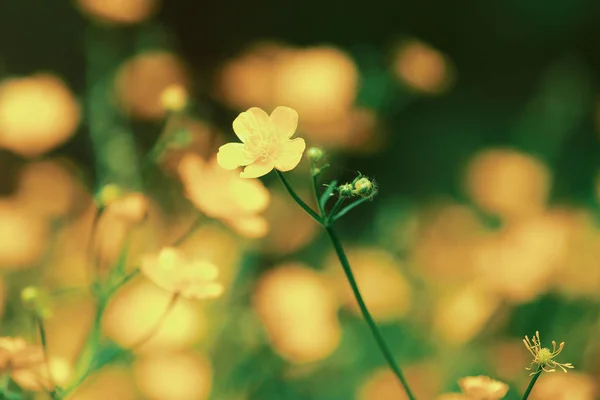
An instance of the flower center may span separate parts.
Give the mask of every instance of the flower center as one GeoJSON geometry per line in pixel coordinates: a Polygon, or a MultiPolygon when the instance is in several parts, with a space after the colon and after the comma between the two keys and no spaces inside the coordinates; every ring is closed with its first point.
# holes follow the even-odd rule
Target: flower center
{"type": "Polygon", "coordinates": [[[542,348],[538,353],[538,360],[540,364],[545,364],[549,362],[552,358],[552,354],[550,350],[547,348],[542,348]]]}

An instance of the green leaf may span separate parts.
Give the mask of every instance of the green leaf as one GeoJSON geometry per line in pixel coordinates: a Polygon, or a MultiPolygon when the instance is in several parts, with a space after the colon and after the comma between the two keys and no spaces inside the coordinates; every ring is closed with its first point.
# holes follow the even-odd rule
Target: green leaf
{"type": "Polygon", "coordinates": [[[332,180],[328,186],[327,184],[327,188],[320,198],[319,203],[322,209],[324,209],[327,202],[330,197],[337,187],[338,180],[333,180],[333,181],[332,180]]]}

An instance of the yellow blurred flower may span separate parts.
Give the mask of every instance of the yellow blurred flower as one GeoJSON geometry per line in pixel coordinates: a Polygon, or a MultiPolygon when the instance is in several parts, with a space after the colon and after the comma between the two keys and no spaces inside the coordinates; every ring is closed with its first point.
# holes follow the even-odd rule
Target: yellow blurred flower
{"type": "Polygon", "coordinates": [[[115,88],[117,100],[123,112],[130,116],[146,120],[161,120],[167,113],[163,103],[163,95],[165,90],[176,85],[187,88],[190,80],[188,69],[182,59],[173,54],[163,51],[148,51],[135,56],[124,63],[119,69],[115,78],[115,88]]]}
{"type": "Polygon", "coordinates": [[[188,299],[197,299],[214,298],[220,296],[223,291],[223,286],[216,282],[219,272],[217,267],[209,262],[201,261],[193,261],[187,260],[179,250],[171,247],[165,247],[156,255],[147,255],[142,258],[141,265],[141,270],[146,277],[160,287],[168,291],[188,299]]]}
{"type": "MultiPolygon", "coordinates": [[[[346,253],[355,274],[355,278],[360,288],[365,302],[375,320],[382,322],[387,322],[405,318],[412,306],[412,294],[411,286],[402,272],[403,265],[391,254],[382,249],[375,247],[354,247],[346,253]]],[[[341,303],[357,315],[360,315],[360,309],[336,257],[332,254],[327,261],[328,270],[332,271],[332,275],[334,287],[341,303]]]]}
{"type": "Polygon", "coordinates": [[[596,400],[598,395],[600,395],[600,381],[592,376],[587,374],[575,373],[557,374],[548,375],[538,380],[531,393],[529,399],[534,400],[596,400]]]}
{"type": "Polygon", "coordinates": [[[107,207],[107,212],[124,221],[135,223],[141,222],[148,214],[149,204],[148,199],[142,193],[129,193],[111,202],[107,207]]]}
{"type": "Polygon", "coordinates": [[[504,398],[510,388],[505,384],[503,382],[497,381],[486,376],[470,376],[460,379],[458,382],[462,392],[470,399],[475,400],[498,400],[504,398]]]}
{"type": "Polygon", "coordinates": [[[73,94],[63,81],[54,75],[44,74],[38,74],[27,77],[7,79],[0,84],[0,146],[26,157],[36,157],[66,142],[75,132],[80,120],[80,108],[73,94]]]}
{"type": "Polygon", "coordinates": [[[209,399],[212,386],[213,376],[213,370],[209,359],[203,354],[192,353],[188,352],[183,353],[175,352],[163,352],[149,355],[138,358],[133,368],[133,377],[144,397],[149,400],[204,400],[209,399]]]}
{"type": "Polygon", "coordinates": [[[546,372],[555,372],[557,366],[566,373],[568,368],[569,370],[575,367],[570,363],[559,363],[554,360],[555,357],[562,352],[565,343],[561,342],[557,349],[556,341],[552,341],[553,348],[551,352],[550,349],[541,347],[541,343],[538,330],[535,335],[531,339],[526,336],[523,340],[524,345],[534,358],[530,367],[526,368],[528,370],[532,370],[534,363],[538,367],[529,375],[533,375],[540,369],[546,372]]]}
{"type": "Polygon", "coordinates": [[[147,19],[159,8],[160,0],[154,0],[76,0],[77,6],[86,14],[98,21],[126,25],[137,23],[147,19]]]}
{"type": "Polygon", "coordinates": [[[211,218],[219,219],[243,236],[254,238],[263,237],[268,232],[268,222],[258,214],[266,209],[270,201],[270,194],[259,180],[249,180],[241,179],[236,172],[225,170],[218,165],[215,159],[206,162],[198,156],[189,153],[181,159],[178,169],[180,177],[185,188],[188,199],[201,211],[211,218]]]}
{"type": "Polygon", "coordinates": [[[43,349],[39,346],[30,345],[26,340],[20,337],[0,337],[0,374],[10,374],[12,379],[25,389],[36,390],[41,389],[41,385],[48,387],[49,383],[47,377],[40,374],[40,366],[45,365],[45,361],[43,349]]]}
{"type": "Polygon", "coordinates": [[[298,122],[298,115],[296,111],[288,107],[280,106],[273,111],[270,116],[260,108],[254,107],[240,114],[233,122],[233,130],[243,143],[229,143],[220,147],[217,159],[220,166],[228,170],[233,170],[241,166],[246,166],[240,176],[244,178],[256,178],[267,174],[274,168],[280,171],[289,171],[296,167],[300,161],[306,146],[304,139],[300,138],[290,140],[297,128],[298,122]]]}
{"type": "Polygon", "coordinates": [[[329,357],[338,347],[341,339],[342,331],[336,314],[337,306],[333,295],[329,289],[327,279],[319,273],[301,264],[292,263],[281,265],[265,273],[258,282],[252,300],[255,309],[265,329],[270,342],[276,352],[289,361],[295,364],[313,363],[329,357]]]}

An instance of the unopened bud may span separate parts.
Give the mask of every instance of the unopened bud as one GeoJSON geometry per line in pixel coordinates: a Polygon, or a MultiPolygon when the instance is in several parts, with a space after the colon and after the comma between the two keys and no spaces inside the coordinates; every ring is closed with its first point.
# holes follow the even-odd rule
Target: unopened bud
{"type": "Polygon", "coordinates": [[[24,307],[28,310],[33,312],[37,315],[42,318],[47,318],[51,315],[51,311],[48,305],[49,301],[48,296],[42,290],[37,287],[33,286],[28,286],[21,291],[21,300],[24,307]]]}
{"type": "Polygon", "coordinates": [[[121,187],[115,184],[108,184],[103,186],[96,196],[99,207],[104,208],[118,199],[122,197],[124,193],[121,187]]]}
{"type": "Polygon", "coordinates": [[[312,147],[307,150],[307,155],[308,159],[312,162],[316,162],[320,161],[323,157],[324,156],[324,152],[321,148],[317,147],[312,147]]]}
{"type": "Polygon", "coordinates": [[[343,197],[349,197],[353,195],[353,185],[350,183],[345,183],[347,184],[340,185],[338,188],[339,195],[343,197]]]}
{"type": "Polygon", "coordinates": [[[361,177],[361,178],[357,180],[354,184],[354,189],[353,193],[362,197],[372,198],[377,192],[377,188],[374,182],[372,182],[369,178],[365,177],[361,177]]]}
{"type": "Polygon", "coordinates": [[[183,86],[176,84],[167,87],[161,94],[160,101],[163,108],[169,111],[180,111],[185,108],[188,102],[188,94],[186,90],[183,86]]]}

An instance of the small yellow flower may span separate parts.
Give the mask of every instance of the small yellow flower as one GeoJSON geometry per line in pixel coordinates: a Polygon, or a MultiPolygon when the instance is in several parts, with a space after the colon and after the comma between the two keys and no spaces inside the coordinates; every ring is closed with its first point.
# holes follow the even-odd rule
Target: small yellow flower
{"type": "Polygon", "coordinates": [[[458,382],[462,392],[468,399],[477,400],[498,400],[504,398],[510,388],[504,383],[485,376],[470,376],[460,379],[458,382]]]}
{"type": "Polygon", "coordinates": [[[293,169],[299,164],[306,146],[304,139],[300,138],[290,140],[297,128],[298,122],[298,113],[290,107],[279,106],[269,115],[260,108],[254,107],[240,114],[233,122],[233,130],[243,143],[229,143],[220,147],[217,158],[219,164],[223,169],[232,170],[245,165],[245,170],[239,174],[244,178],[256,178],[267,174],[274,168],[280,171],[288,171],[293,169]]]}
{"type": "Polygon", "coordinates": [[[565,343],[561,342],[557,349],[556,341],[552,341],[553,348],[552,352],[549,348],[541,347],[541,343],[538,330],[536,331],[536,335],[530,339],[526,335],[523,342],[527,349],[533,356],[534,358],[530,366],[525,369],[532,371],[533,365],[537,365],[537,368],[529,376],[533,375],[541,369],[546,372],[555,372],[557,366],[566,373],[568,368],[569,370],[575,367],[570,363],[559,363],[554,360],[555,357],[562,352],[565,343]]]}
{"type": "Polygon", "coordinates": [[[157,255],[148,255],[142,258],[141,265],[141,270],[144,275],[158,286],[176,295],[189,299],[199,299],[214,298],[220,296],[223,291],[223,286],[216,281],[218,277],[218,270],[216,266],[208,262],[202,261],[193,261],[187,260],[183,254],[177,249],[170,247],[166,247],[160,251],[157,255]]]}

